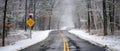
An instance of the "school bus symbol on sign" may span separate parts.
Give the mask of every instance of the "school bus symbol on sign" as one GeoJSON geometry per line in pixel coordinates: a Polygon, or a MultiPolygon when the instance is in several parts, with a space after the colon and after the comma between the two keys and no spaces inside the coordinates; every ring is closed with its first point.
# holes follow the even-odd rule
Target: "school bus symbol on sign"
{"type": "Polygon", "coordinates": [[[35,24],[35,21],[31,18],[29,18],[26,23],[27,23],[28,26],[31,27],[35,24]]]}

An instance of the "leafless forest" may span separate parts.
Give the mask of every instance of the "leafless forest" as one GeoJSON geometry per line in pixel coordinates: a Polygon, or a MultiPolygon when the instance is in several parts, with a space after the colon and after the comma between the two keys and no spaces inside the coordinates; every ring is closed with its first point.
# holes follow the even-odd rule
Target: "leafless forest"
{"type": "MultiPolygon", "coordinates": [[[[33,15],[32,17],[35,21],[35,25],[33,26],[33,30],[42,30],[57,29],[61,29],[66,27],[68,29],[76,28],[77,29],[83,29],[90,33],[91,34],[106,35],[114,35],[115,32],[120,31],[120,0],[71,0],[71,2],[66,4],[65,1],[59,0],[0,0],[0,34],[1,38],[3,34],[4,33],[17,30],[25,30],[25,31],[29,29],[28,25],[26,25],[26,21],[27,21],[29,17],[29,13],[33,13],[33,15]]],[[[8,35],[7,33],[6,36],[8,35]]]]}

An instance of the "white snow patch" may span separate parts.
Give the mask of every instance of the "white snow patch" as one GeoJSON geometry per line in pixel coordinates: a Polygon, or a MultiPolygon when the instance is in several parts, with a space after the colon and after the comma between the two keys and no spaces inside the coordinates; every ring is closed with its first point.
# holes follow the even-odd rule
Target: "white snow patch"
{"type": "Polygon", "coordinates": [[[104,47],[106,46],[107,47],[109,51],[120,51],[120,35],[116,36],[112,35],[104,36],[90,35],[88,34],[90,33],[86,33],[84,30],[72,29],[74,30],[70,30],[69,32],[74,34],[85,40],[86,40],[94,44],[99,46],[104,47]]]}
{"type": "Polygon", "coordinates": [[[75,28],[71,26],[72,27],[61,27],[60,30],[69,30],[75,28]]]}
{"type": "Polygon", "coordinates": [[[43,40],[48,37],[49,33],[51,30],[48,30],[44,31],[33,31],[32,34],[32,38],[31,39],[27,39],[15,42],[15,44],[13,45],[9,45],[4,47],[0,47],[0,51],[17,51],[25,48],[35,44],[43,40]]]}

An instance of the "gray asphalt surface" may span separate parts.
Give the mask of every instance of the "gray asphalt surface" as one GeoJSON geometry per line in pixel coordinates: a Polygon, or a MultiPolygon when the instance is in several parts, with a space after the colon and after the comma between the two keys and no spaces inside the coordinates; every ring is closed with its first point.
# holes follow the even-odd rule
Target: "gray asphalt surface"
{"type": "MultiPolygon", "coordinates": [[[[45,38],[45,40],[38,43],[34,45],[29,47],[22,50],[19,51],[63,51],[63,46],[64,48],[62,39],[59,33],[59,31],[52,31],[47,38],[46,40],[45,38]]],[[[70,51],[105,51],[105,48],[100,47],[92,44],[82,39],[81,39],[73,34],[69,33],[70,32],[63,30],[65,31],[60,31],[63,35],[64,33],[65,38],[66,38],[70,48],[70,51]]]]}

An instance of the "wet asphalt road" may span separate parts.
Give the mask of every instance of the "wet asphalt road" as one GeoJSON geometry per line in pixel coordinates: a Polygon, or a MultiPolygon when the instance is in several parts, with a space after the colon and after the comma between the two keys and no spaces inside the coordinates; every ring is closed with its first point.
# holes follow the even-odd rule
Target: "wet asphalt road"
{"type": "MultiPolygon", "coordinates": [[[[64,42],[61,36],[60,37],[60,33],[63,34],[68,43],[70,51],[105,51],[105,48],[99,47],[92,44],[82,39],[81,39],[78,37],[72,34],[67,31],[54,31],[50,32],[49,36],[44,40],[34,45],[29,47],[19,51],[65,51],[64,48],[65,47],[67,46],[64,46],[64,42]]],[[[67,49],[66,51],[68,51],[67,49]]]]}

